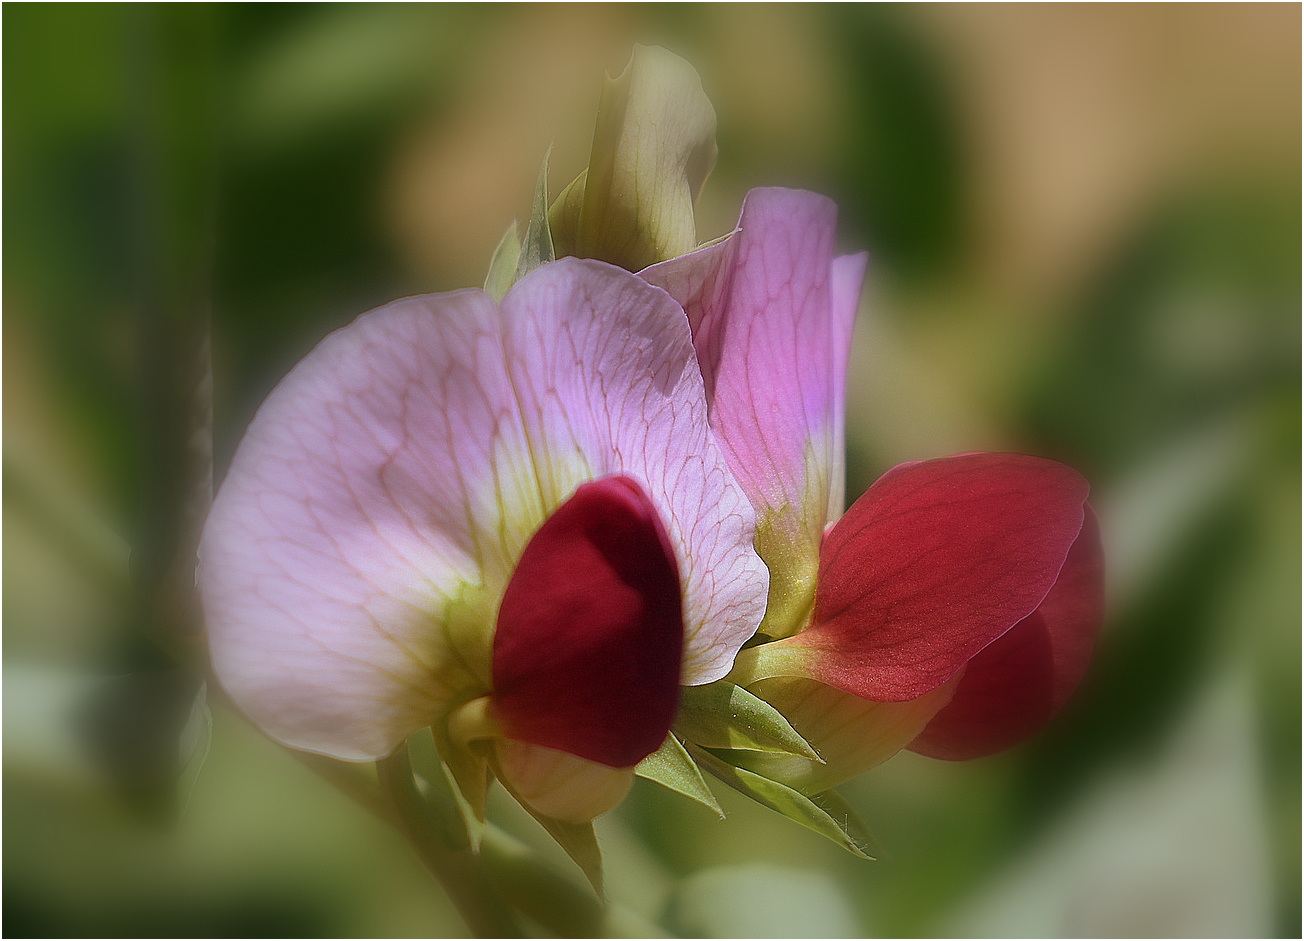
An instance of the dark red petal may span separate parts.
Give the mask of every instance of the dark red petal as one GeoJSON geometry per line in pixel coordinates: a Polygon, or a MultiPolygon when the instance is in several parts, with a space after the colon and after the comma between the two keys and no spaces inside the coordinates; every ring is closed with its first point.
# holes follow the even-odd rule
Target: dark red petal
{"type": "Polygon", "coordinates": [[[509,738],[557,749],[614,767],[631,767],[662,745],[676,712],[683,641],[681,588],[674,553],[653,505],[638,483],[623,475],[586,483],[544,523],[529,542],[507,588],[499,612],[493,652],[494,711],[509,738]]]}
{"type": "Polygon", "coordinates": [[[1036,611],[971,659],[950,703],[937,714],[909,748],[932,757],[960,760],[985,756],[1013,746],[1045,725],[1078,685],[1087,666],[1103,614],[1103,564],[1099,533],[1095,518],[1088,507],[1082,531],[1073,546],[1054,587],[1036,611]]]}
{"type": "Polygon", "coordinates": [[[813,625],[792,640],[813,653],[812,677],[877,702],[915,699],[940,685],[985,647],[1034,611],[1050,591],[1082,526],[1087,484],[1073,469],[1051,461],[1022,455],[981,453],[900,465],[881,477],[830,531],[823,544],[813,625]]]}

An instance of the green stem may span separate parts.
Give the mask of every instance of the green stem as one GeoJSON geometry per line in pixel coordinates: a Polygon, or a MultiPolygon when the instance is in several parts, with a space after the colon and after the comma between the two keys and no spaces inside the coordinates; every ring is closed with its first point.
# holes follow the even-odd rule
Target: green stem
{"type": "Polygon", "coordinates": [[[524,937],[524,933],[483,869],[455,807],[436,801],[423,801],[414,777],[405,744],[392,755],[377,762],[381,788],[388,794],[404,831],[427,867],[443,886],[474,936],[486,938],[524,937]]]}
{"type": "MultiPolygon", "coordinates": [[[[564,875],[532,848],[492,823],[487,823],[481,843],[480,856],[486,869],[503,896],[520,912],[560,937],[616,937],[645,938],[668,937],[662,928],[614,901],[600,902],[590,890],[564,875]]],[[[295,751],[296,757],[374,814],[401,829],[403,825],[395,806],[385,796],[368,766],[338,761],[295,751]]]]}

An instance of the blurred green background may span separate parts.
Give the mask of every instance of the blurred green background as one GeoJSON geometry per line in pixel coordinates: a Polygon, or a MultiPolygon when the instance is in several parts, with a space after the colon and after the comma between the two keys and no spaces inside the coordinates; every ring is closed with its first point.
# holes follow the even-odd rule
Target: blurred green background
{"type": "MultiPolygon", "coordinates": [[[[4,933],[10,936],[428,936],[461,933],[460,923],[404,842],[213,698],[210,724],[198,681],[185,559],[204,500],[210,403],[217,475],[265,392],[327,331],[396,296],[478,284],[503,228],[527,214],[538,164],[551,141],[554,192],[585,165],[602,70],[618,71],[634,41],[663,43],[694,61],[719,114],[720,162],[699,207],[703,238],[727,232],[749,186],[783,183],[827,192],[840,202],[843,246],[873,252],[849,378],[849,494],[897,462],[971,450],[1016,449],[1067,460],[1091,478],[1107,544],[1111,612],[1087,683],[1052,728],[1008,755],[959,766],[905,754],[844,788],[877,836],[879,861],[865,862],[720,788],[728,821],[645,784],[601,825],[612,897],[684,936],[1300,936],[1300,8],[1296,5],[578,5],[6,5],[4,9],[4,933]],[[213,374],[203,371],[211,319],[213,374]]],[[[505,802],[494,812],[526,840],[547,842],[505,802]]]]}

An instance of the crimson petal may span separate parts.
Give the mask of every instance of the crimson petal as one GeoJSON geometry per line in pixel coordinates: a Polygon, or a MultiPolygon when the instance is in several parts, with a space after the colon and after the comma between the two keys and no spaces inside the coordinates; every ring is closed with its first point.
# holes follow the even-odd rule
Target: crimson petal
{"type": "Polygon", "coordinates": [[[936,758],[963,760],[986,756],[1013,746],[1041,728],[1057,712],[1080,681],[1088,663],[1103,615],[1103,563],[1099,533],[1095,518],[1088,507],[1081,534],[1075,542],[1053,588],[1035,612],[976,655],[968,665],[953,697],[910,746],[911,750],[936,758]]]}
{"type": "Polygon", "coordinates": [[[940,685],[989,644],[1037,609],[1056,581],[1068,553],[1082,527],[1088,485],[1074,470],[1055,462],[1023,455],[979,453],[897,466],[878,480],[831,530],[823,544],[813,625],[790,641],[812,654],[811,677],[876,702],[915,699],[940,685]]]}
{"type": "Polygon", "coordinates": [[[660,747],[669,731],[677,706],[684,631],[680,580],[673,550],[655,509],[641,486],[630,477],[616,475],[581,485],[572,496],[548,518],[527,544],[501,602],[493,650],[493,708],[508,738],[553,748],[617,768],[631,767],[660,747]]]}

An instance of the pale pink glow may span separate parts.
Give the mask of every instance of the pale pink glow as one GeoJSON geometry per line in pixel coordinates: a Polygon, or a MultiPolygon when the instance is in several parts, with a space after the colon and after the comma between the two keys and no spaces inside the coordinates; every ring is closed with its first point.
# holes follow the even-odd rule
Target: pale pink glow
{"type": "Polygon", "coordinates": [[[499,307],[479,290],[409,298],[371,312],[324,340],[275,389],[252,422],[214,505],[201,548],[201,582],[216,675],[238,705],[264,730],[285,744],[356,761],[386,756],[406,735],[434,719],[453,694],[488,683],[488,652],[498,602],[525,544],[549,514],[587,480],[622,473],[638,482],[654,505],[675,550],[684,593],[684,682],[706,682],[723,675],[763,615],[768,575],[752,548],[754,514],[709,430],[703,385],[684,312],[669,296],[626,272],[600,262],[565,259],[537,270],[514,287],[499,307]]]}

